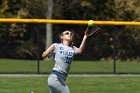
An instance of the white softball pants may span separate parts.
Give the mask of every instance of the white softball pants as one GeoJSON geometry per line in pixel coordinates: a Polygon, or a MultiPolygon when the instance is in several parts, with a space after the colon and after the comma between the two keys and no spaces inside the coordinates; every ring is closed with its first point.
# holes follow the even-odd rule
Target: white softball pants
{"type": "Polygon", "coordinates": [[[51,76],[48,77],[48,84],[50,89],[50,93],[70,93],[69,89],[64,80],[59,74],[60,73],[54,73],[56,74],[53,73],[49,75],[51,76]]]}

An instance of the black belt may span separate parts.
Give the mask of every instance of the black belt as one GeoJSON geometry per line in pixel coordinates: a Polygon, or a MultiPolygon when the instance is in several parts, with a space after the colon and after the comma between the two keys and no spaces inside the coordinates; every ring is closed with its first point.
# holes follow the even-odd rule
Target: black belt
{"type": "Polygon", "coordinates": [[[67,77],[67,73],[64,72],[62,73],[58,71],[54,70],[52,70],[52,72],[56,72],[60,74],[65,76],[66,77],[67,77]]]}

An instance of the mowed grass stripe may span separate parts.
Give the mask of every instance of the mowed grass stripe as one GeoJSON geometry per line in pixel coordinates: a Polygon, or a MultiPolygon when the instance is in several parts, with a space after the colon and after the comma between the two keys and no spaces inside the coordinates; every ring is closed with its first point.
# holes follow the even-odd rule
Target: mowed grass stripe
{"type": "MultiPolygon", "coordinates": [[[[72,74],[104,74],[109,73],[107,74],[113,73],[113,61],[73,61],[72,66],[71,64],[71,69],[69,73],[72,74]]],[[[0,73],[21,73],[19,74],[26,73],[37,73],[37,61],[35,60],[23,60],[7,59],[0,59],[0,73]]],[[[139,70],[140,64],[140,62],[138,61],[117,61],[116,64],[116,72],[119,73],[136,74],[140,74],[140,68],[139,70]]],[[[54,63],[53,61],[47,60],[43,60],[45,61],[40,61],[40,73],[45,73],[49,74],[51,71],[53,67],[54,63]]]]}
{"type": "MultiPolygon", "coordinates": [[[[71,93],[140,93],[140,77],[121,77],[118,76],[114,77],[68,77],[66,82],[70,89],[71,93]]],[[[47,83],[47,77],[30,77],[16,78],[18,77],[10,78],[6,77],[4,78],[0,78],[0,93],[31,93],[29,92],[34,91],[34,93],[49,93],[49,89],[47,83]]]]}

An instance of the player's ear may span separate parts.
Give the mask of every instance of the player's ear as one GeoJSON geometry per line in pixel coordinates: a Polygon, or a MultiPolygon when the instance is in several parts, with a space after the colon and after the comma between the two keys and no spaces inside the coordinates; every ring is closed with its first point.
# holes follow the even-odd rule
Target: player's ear
{"type": "Polygon", "coordinates": [[[62,41],[63,37],[63,36],[61,36],[60,38],[62,41]]]}

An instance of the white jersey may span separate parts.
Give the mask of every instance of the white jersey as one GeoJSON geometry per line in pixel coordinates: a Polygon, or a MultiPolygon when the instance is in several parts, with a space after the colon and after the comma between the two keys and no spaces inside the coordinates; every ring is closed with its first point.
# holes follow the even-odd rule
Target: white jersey
{"type": "Polygon", "coordinates": [[[54,59],[55,61],[55,65],[53,69],[54,70],[55,70],[61,73],[68,73],[70,68],[70,63],[71,65],[74,55],[75,53],[76,55],[77,47],[74,46],[70,47],[65,45],[61,43],[54,43],[55,47],[55,50],[53,51],[55,55],[54,59]]]}

